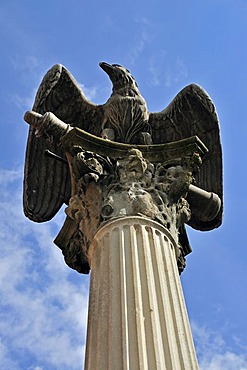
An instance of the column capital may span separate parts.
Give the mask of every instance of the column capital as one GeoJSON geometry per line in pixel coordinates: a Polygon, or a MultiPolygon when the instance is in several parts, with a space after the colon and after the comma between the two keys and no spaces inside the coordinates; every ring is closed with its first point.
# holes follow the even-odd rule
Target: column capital
{"type": "Polygon", "coordinates": [[[76,128],[67,133],[61,141],[66,151],[71,173],[72,183],[72,195],[66,210],[67,218],[64,225],[55,242],[63,251],[65,259],[69,266],[80,272],[87,273],[89,269],[88,260],[88,248],[96,233],[105,223],[121,217],[138,216],[155,221],[167,229],[175,240],[178,250],[178,262],[180,273],[185,266],[184,256],[191,251],[186,237],[181,243],[181,236],[184,230],[184,224],[190,220],[191,210],[186,198],[195,175],[201,163],[201,157],[208,151],[203,144],[196,136],[173,143],[156,145],[131,145],[113,142],[96,137],[76,128]]]}

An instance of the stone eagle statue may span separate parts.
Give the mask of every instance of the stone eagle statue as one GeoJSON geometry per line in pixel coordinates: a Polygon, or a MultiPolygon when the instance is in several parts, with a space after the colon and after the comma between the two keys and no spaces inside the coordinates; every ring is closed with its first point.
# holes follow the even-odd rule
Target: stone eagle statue
{"type": "MultiPolygon", "coordinates": [[[[109,76],[113,85],[112,95],[104,105],[96,105],[87,100],[77,82],[65,67],[59,64],[52,67],[44,77],[38,90],[32,110],[43,115],[47,112],[52,112],[61,120],[70,125],[75,126],[97,136],[123,143],[143,144],[147,145],[172,142],[197,135],[208,148],[208,152],[203,159],[203,163],[195,178],[197,186],[207,191],[216,193],[222,199],[222,155],[219,131],[219,124],[215,107],[207,93],[200,86],[193,84],[189,85],[179,92],[169,105],[159,113],[152,113],[148,111],[145,101],[141,95],[135,80],[127,69],[117,64],[108,64],[103,62],[99,65],[109,76]]],[[[26,216],[33,221],[42,222],[51,220],[63,204],[68,202],[71,192],[70,175],[68,166],[62,162],[44,155],[46,149],[65,159],[64,151],[56,142],[48,142],[43,138],[38,138],[36,129],[31,125],[29,130],[26,154],[24,181],[24,211],[26,216]]],[[[222,206],[220,211],[214,219],[209,221],[203,221],[192,216],[189,223],[193,228],[201,230],[210,230],[220,225],[222,220],[222,206]]]]}

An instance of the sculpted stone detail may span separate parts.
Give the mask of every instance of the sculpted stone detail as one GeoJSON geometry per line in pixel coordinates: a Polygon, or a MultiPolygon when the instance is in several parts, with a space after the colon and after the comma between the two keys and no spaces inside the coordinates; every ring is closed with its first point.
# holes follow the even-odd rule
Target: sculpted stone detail
{"type": "Polygon", "coordinates": [[[192,170],[195,166],[194,157],[190,160],[186,157],[179,165],[166,167],[160,163],[152,163],[143,157],[142,152],[137,149],[130,149],[125,157],[117,160],[103,157],[94,153],[85,151],[76,145],[72,151],[74,155],[71,161],[75,193],[69,200],[69,204],[65,211],[68,217],[77,223],[76,238],[74,234],[64,252],[66,262],[78,270],[78,255],[82,252],[85,262],[88,248],[96,232],[102,223],[117,218],[128,216],[143,216],[158,222],[169,230],[178,246],[176,254],[180,273],[185,265],[184,252],[179,243],[179,228],[190,220],[191,214],[189,205],[185,198],[189,190],[189,187],[193,180],[192,170]]]}
{"type": "Polygon", "coordinates": [[[129,155],[125,158],[118,160],[116,167],[116,175],[110,187],[104,190],[103,195],[103,207],[101,213],[102,218],[105,220],[115,217],[120,217],[134,215],[142,215],[157,221],[161,223],[175,234],[178,227],[183,223],[189,220],[190,216],[189,207],[185,199],[182,202],[182,196],[185,196],[192,179],[191,173],[188,173],[188,169],[181,166],[170,167],[166,169],[160,164],[153,164],[143,158],[142,153],[138,150],[134,149],[129,151],[129,155]]]}
{"type": "Polygon", "coordinates": [[[68,266],[74,269],[80,273],[88,274],[90,269],[88,264],[87,262],[87,258],[86,251],[88,247],[87,242],[85,239],[84,235],[80,230],[78,226],[73,234],[69,240],[66,246],[63,250],[64,259],[68,266]]]}
{"type": "Polygon", "coordinates": [[[184,256],[192,251],[185,230],[185,223],[198,230],[210,230],[220,225],[222,220],[222,165],[218,118],[213,103],[205,91],[199,86],[193,84],[184,88],[165,109],[158,113],[149,112],[145,101],[141,94],[134,78],[127,69],[119,65],[102,62],[100,66],[108,75],[113,85],[112,94],[104,105],[95,105],[87,100],[72,75],[62,65],[55,65],[45,76],[38,90],[32,111],[26,112],[24,118],[30,125],[26,157],[24,183],[24,212],[32,221],[41,222],[50,220],[58,211],[63,203],[67,204],[66,212],[67,218],[55,242],[60,247],[69,266],[86,274],[89,270],[87,259],[87,250],[98,229],[110,220],[127,216],[141,216],[158,222],[168,229],[177,244],[176,252],[179,272],[183,270],[185,263],[184,256]]]}

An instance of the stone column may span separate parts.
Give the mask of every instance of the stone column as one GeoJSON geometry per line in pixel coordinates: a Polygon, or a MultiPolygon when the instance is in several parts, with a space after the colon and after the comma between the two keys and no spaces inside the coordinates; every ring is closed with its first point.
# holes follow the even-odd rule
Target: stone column
{"type": "MultiPolygon", "coordinates": [[[[48,151],[49,156],[69,166],[71,186],[68,185],[67,169],[50,166],[50,175],[46,178],[56,200],[51,206],[44,193],[44,187],[37,193],[37,179],[47,174],[45,161],[32,172],[31,147],[37,153],[43,156],[44,145],[37,146],[33,140],[34,131],[30,131],[26,170],[27,184],[24,202],[28,216],[37,221],[45,221],[53,216],[63,202],[68,202],[66,221],[54,242],[62,250],[66,263],[72,268],[81,273],[92,271],[89,304],[88,335],[86,351],[85,370],[194,370],[198,367],[179,276],[185,266],[185,256],[192,251],[184,228],[186,223],[199,230],[210,230],[220,225],[222,216],[221,200],[218,196],[195,187],[195,175],[210,192],[212,183],[207,181],[209,175],[215,172],[212,155],[207,157],[203,171],[197,176],[198,169],[208,150],[198,137],[194,136],[166,144],[152,144],[151,135],[146,130],[147,122],[143,115],[143,103],[134,105],[129,96],[113,115],[106,116],[96,124],[102,127],[103,139],[76,128],[72,128],[49,112],[42,115],[33,111],[25,113],[25,120],[33,126],[36,136],[52,141],[55,152],[60,147],[68,160],[48,151]],[[110,141],[115,137],[116,128],[123,140],[130,137],[137,143],[130,144],[110,141]],[[36,202],[35,213],[32,205],[36,202]],[[68,201],[69,188],[71,193],[68,201]],[[41,176],[38,176],[41,167],[41,176]]],[[[214,152],[221,154],[216,117],[212,115],[213,124],[205,131],[207,118],[197,127],[203,129],[202,137],[206,138],[214,152]]],[[[176,122],[176,110],[180,111],[183,107],[182,93],[167,115],[158,114],[157,120],[161,137],[167,140],[162,121],[175,119],[175,129],[181,126],[176,122]]],[[[194,92],[203,102],[203,117],[205,108],[212,113],[214,109],[204,91],[194,92]]],[[[97,122],[96,112],[83,100],[84,118],[97,122]]],[[[191,116],[199,117],[201,108],[189,114],[185,136],[191,132],[191,116]]],[[[36,102],[45,98],[48,78],[43,83],[36,102]]],[[[221,192],[221,179],[216,187],[221,192]]],[[[221,162],[215,166],[221,171],[221,162]]],[[[50,91],[55,87],[54,80],[50,91]]],[[[155,128],[155,119],[152,125],[155,128]]]]}
{"type": "Polygon", "coordinates": [[[88,252],[88,257],[91,270],[91,278],[85,370],[161,370],[198,369],[197,361],[178,271],[175,248],[175,242],[169,231],[158,223],[143,217],[136,216],[116,219],[105,224],[95,235],[88,252]]]}
{"type": "MultiPolygon", "coordinates": [[[[189,138],[180,142],[154,146],[141,146],[134,148],[126,144],[115,143],[89,136],[83,132],[74,129],[67,133],[63,145],[67,149],[72,181],[72,195],[66,209],[67,219],[55,242],[62,250],[67,264],[79,272],[86,273],[91,269],[88,328],[85,364],[85,370],[191,370],[198,369],[197,361],[181,286],[179,276],[185,266],[185,256],[191,251],[184,226],[191,218],[191,211],[197,213],[195,197],[195,190],[191,185],[205,149],[197,138],[189,138]],[[189,192],[193,208],[186,199],[189,192]]],[[[197,199],[205,199],[205,194],[198,193],[197,199]]],[[[211,196],[206,195],[206,204],[211,203],[211,196]]],[[[207,210],[204,216],[206,220],[211,213],[207,210]]]]}

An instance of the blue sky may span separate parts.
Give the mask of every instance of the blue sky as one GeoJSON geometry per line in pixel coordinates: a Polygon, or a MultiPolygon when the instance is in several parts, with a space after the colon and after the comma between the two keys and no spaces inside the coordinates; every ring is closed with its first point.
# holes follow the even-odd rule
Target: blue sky
{"type": "Polygon", "coordinates": [[[224,196],[225,210],[223,226],[218,229],[207,233],[188,230],[193,252],[187,259],[187,267],[181,277],[201,369],[206,370],[247,370],[247,283],[247,253],[245,231],[246,227],[246,139],[247,133],[246,124],[247,110],[246,97],[247,75],[247,2],[243,0],[196,0],[108,1],[101,2],[94,0],[61,2],[57,0],[29,1],[8,0],[0,2],[0,72],[1,78],[0,101],[1,110],[0,121],[1,128],[0,183],[1,198],[0,217],[0,279],[1,283],[0,318],[0,369],[21,370],[78,370],[83,368],[89,277],[77,274],[65,265],[61,253],[52,242],[63,223],[64,215],[63,210],[51,222],[36,225],[24,217],[22,210],[22,193],[23,167],[28,126],[23,120],[23,113],[32,107],[35,93],[44,74],[53,64],[61,63],[67,67],[81,85],[86,96],[96,104],[105,103],[111,92],[111,85],[106,74],[97,66],[100,61],[123,64],[133,73],[151,112],[162,110],[183,87],[192,82],[199,84],[208,92],[215,104],[220,119],[224,161],[224,196]]]}

